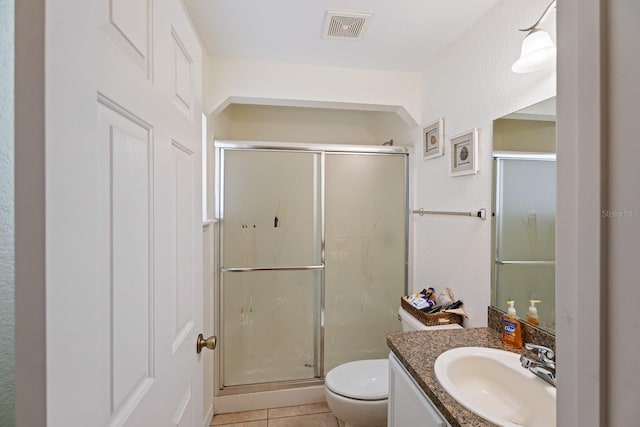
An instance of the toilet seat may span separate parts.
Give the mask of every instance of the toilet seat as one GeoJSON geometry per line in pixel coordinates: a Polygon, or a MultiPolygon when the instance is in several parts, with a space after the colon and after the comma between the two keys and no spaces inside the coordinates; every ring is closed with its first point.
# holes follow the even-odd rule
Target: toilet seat
{"type": "Polygon", "coordinates": [[[325,379],[325,386],[332,392],[346,398],[360,400],[369,401],[386,400],[388,397],[388,359],[375,359],[371,360],[360,360],[346,363],[333,368],[327,375],[325,379]]]}

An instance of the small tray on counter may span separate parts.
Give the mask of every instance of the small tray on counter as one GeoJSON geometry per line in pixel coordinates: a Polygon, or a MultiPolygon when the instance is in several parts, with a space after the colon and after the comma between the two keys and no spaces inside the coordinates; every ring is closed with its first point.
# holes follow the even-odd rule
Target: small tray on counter
{"type": "Polygon", "coordinates": [[[432,314],[428,314],[412,306],[408,301],[406,295],[401,298],[401,304],[402,308],[411,314],[421,322],[427,326],[434,326],[452,324],[458,324],[462,325],[463,319],[461,315],[455,313],[441,312],[432,314]]]}

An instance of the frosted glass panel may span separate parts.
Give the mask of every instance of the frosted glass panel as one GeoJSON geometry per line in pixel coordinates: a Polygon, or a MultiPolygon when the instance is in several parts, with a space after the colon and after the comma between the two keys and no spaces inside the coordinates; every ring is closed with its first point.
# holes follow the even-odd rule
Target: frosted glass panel
{"type": "Polygon", "coordinates": [[[222,220],[223,240],[223,267],[288,266],[320,265],[320,232],[321,228],[319,194],[320,189],[319,172],[319,153],[308,153],[225,150],[224,155],[224,188],[222,220]]]}
{"type": "Polygon", "coordinates": [[[500,160],[501,164],[499,188],[498,193],[498,240],[497,244],[498,258],[502,260],[555,260],[556,174],[556,161],[518,160],[500,160]]]}
{"type": "Polygon", "coordinates": [[[514,300],[520,317],[526,318],[530,299],[542,300],[537,306],[541,328],[554,330],[555,316],[555,228],[556,204],[556,161],[525,159],[497,159],[498,176],[496,197],[497,207],[496,228],[496,252],[494,298],[493,305],[505,311],[507,307],[506,300],[514,300]]]}
{"type": "Polygon", "coordinates": [[[325,162],[326,174],[326,227],[325,332],[325,372],[346,361],[374,358],[387,358],[386,333],[400,329],[397,314],[400,298],[405,293],[406,273],[406,187],[405,156],[336,154],[327,154],[325,162]]]}
{"type": "Polygon", "coordinates": [[[523,264],[515,265],[497,265],[496,278],[499,284],[496,290],[496,306],[505,311],[507,307],[506,301],[514,299],[519,317],[526,319],[530,299],[537,299],[543,301],[537,304],[540,326],[546,329],[555,330],[555,265],[529,265],[523,264]]]}
{"type": "Polygon", "coordinates": [[[222,290],[223,298],[223,317],[224,385],[252,384],[297,379],[313,378],[319,375],[316,351],[319,345],[319,332],[316,325],[319,317],[319,296],[322,271],[278,272],[227,272],[223,274],[222,290]]]}

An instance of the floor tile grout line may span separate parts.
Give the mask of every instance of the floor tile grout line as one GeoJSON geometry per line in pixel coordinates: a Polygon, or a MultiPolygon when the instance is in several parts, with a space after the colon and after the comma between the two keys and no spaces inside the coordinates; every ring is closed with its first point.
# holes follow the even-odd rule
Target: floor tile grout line
{"type": "Polygon", "coordinates": [[[303,414],[289,415],[274,417],[268,417],[267,420],[272,420],[288,418],[300,417],[316,415],[320,415],[324,414],[331,413],[330,409],[329,411],[311,413],[307,414],[303,414]]]}
{"type": "MultiPolygon", "coordinates": [[[[288,407],[281,407],[267,408],[263,409],[266,413],[266,418],[261,418],[249,420],[239,421],[231,421],[227,423],[223,424],[218,424],[214,425],[212,420],[210,427],[225,427],[232,426],[235,424],[247,423],[256,422],[266,421],[269,426],[269,420],[280,420],[290,418],[297,418],[320,415],[329,414],[334,415],[328,407],[323,408],[321,412],[313,412],[304,414],[286,415],[274,417],[270,416],[271,410],[277,410],[283,408],[290,408],[303,407],[308,405],[292,405],[288,407]]],[[[252,412],[251,411],[241,411],[235,412],[235,414],[246,412],[252,412]]],[[[229,413],[220,414],[218,415],[234,414],[234,411],[229,413]]],[[[261,410],[254,410],[257,411],[263,411],[261,410]]],[[[308,404],[313,405],[315,404],[308,404]]]]}
{"type": "Polygon", "coordinates": [[[288,418],[300,418],[313,416],[318,415],[332,414],[329,410],[328,412],[323,412],[310,414],[296,415],[272,418],[247,421],[235,422],[224,424],[214,425],[216,426],[210,425],[213,427],[220,427],[231,426],[235,424],[247,423],[263,421],[267,421],[267,425],[269,424],[268,421],[273,420],[280,420],[288,418]]]}

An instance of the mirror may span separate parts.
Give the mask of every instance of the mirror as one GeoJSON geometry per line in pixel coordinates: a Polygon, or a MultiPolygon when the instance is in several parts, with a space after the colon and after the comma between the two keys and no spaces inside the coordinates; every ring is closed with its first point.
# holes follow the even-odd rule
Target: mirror
{"type": "Polygon", "coordinates": [[[527,320],[531,300],[537,300],[538,327],[555,334],[555,228],[556,194],[555,127],[555,98],[551,98],[493,121],[493,161],[492,274],[492,306],[506,312],[507,300],[514,300],[518,315],[523,321],[527,320]]]}

